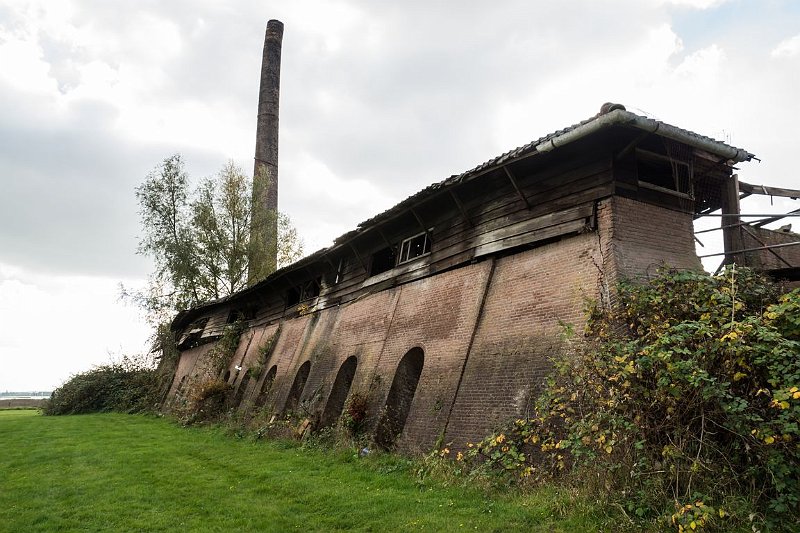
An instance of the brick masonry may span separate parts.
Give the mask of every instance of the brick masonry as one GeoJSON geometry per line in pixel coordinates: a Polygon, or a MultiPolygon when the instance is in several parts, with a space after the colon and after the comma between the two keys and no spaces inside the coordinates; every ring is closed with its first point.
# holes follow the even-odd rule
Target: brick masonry
{"type": "MultiPolygon", "coordinates": [[[[270,367],[277,364],[277,372],[266,407],[271,413],[281,413],[300,366],[310,360],[310,372],[300,399],[311,419],[322,413],[341,364],[352,355],[358,359],[351,391],[359,391],[369,397],[369,425],[374,428],[383,409],[400,359],[416,346],[424,351],[424,365],[405,427],[396,444],[405,451],[428,451],[441,435],[456,448],[479,439],[504,421],[525,415],[550,368],[550,358],[562,352],[565,328],[569,326],[579,336],[584,324],[584,310],[588,301],[609,302],[617,280],[653,275],[658,266],[665,265],[681,268],[701,268],[692,244],[692,216],[617,196],[597,202],[597,230],[499,256],[494,256],[429,277],[369,294],[352,302],[246,331],[228,369],[235,388],[242,386],[245,371],[257,362],[261,346],[279,332],[276,343],[257,380],[251,379],[241,394],[243,406],[256,399],[270,367]]],[[[179,385],[211,377],[204,359],[210,344],[183,351],[170,398],[180,398],[179,385]]]]}

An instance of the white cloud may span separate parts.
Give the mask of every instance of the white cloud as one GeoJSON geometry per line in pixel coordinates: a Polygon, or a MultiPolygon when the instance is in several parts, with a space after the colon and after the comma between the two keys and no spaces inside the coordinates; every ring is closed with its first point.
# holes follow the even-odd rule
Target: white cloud
{"type": "Polygon", "coordinates": [[[657,0],[657,3],[672,5],[683,7],[687,7],[700,10],[704,10],[717,7],[727,2],[729,0],[657,0]]]}
{"type": "Polygon", "coordinates": [[[148,330],[135,309],[116,303],[118,280],[75,276],[40,276],[16,267],[0,264],[0,390],[49,390],[61,384],[70,374],[89,369],[92,365],[110,362],[110,354],[141,353],[147,348],[142,342],[148,337],[148,330]]]}
{"type": "Polygon", "coordinates": [[[771,52],[771,56],[776,58],[785,57],[791,57],[800,54],[800,34],[799,34],[781,41],[771,52]]]}

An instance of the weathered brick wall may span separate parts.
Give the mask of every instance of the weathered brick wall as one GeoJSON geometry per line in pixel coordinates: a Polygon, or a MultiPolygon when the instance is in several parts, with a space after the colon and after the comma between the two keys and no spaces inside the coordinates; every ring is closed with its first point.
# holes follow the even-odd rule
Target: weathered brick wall
{"type": "MultiPolygon", "coordinates": [[[[762,250],[745,254],[745,264],[749,266],[763,270],[780,270],[790,268],[800,268],[800,245],[796,246],[787,246],[770,250],[762,250]]],[[[781,232],[763,228],[747,227],[756,237],[742,230],[743,247],[747,249],[780,244],[800,242],[800,234],[789,232],[781,232]]]]}
{"type": "MultiPolygon", "coordinates": [[[[539,247],[471,264],[362,297],[350,303],[282,321],[273,351],[257,381],[251,379],[241,397],[252,402],[259,394],[268,368],[277,364],[277,372],[266,407],[275,413],[282,412],[299,367],[308,360],[312,366],[300,399],[313,417],[323,411],[340,366],[350,356],[358,359],[352,389],[370,397],[370,423],[374,428],[386,400],[398,365],[405,354],[417,347],[424,351],[424,364],[405,427],[397,443],[404,450],[428,450],[442,433],[457,448],[482,437],[497,425],[515,417],[524,416],[550,367],[549,358],[562,350],[564,324],[571,324],[578,335],[582,332],[586,300],[607,302],[618,279],[641,277],[653,273],[661,263],[682,268],[700,268],[693,246],[691,216],[623,198],[609,198],[598,203],[597,231],[569,237],[539,247]]],[[[257,361],[260,347],[278,331],[278,323],[252,329],[244,334],[230,365],[232,384],[241,386],[246,369],[257,361]],[[237,376],[234,367],[243,367],[237,376]]],[[[197,374],[209,345],[183,352],[172,393],[182,375],[197,374]]]]}
{"type": "Polygon", "coordinates": [[[413,348],[418,347],[424,351],[424,364],[404,432],[397,445],[408,450],[429,450],[444,429],[448,413],[453,401],[491,267],[491,261],[483,261],[402,286],[400,296],[381,355],[375,366],[374,376],[382,376],[375,388],[377,405],[382,406],[386,400],[397,366],[404,355],[413,348]]]}
{"type": "Polygon", "coordinates": [[[208,363],[206,356],[214,344],[205,344],[181,352],[173,381],[168,394],[168,403],[171,408],[176,401],[183,403],[187,392],[198,383],[207,377],[208,363]]]}
{"type": "Polygon", "coordinates": [[[692,215],[616,196],[601,201],[598,205],[598,223],[606,266],[606,277],[612,282],[627,279],[639,279],[651,277],[656,274],[659,267],[666,265],[676,268],[702,270],[702,266],[695,253],[692,215]]]}
{"type": "Polygon", "coordinates": [[[559,241],[545,246],[497,260],[461,385],[450,419],[445,439],[456,448],[461,448],[468,442],[481,438],[499,424],[527,413],[532,395],[536,393],[550,369],[549,358],[559,352],[565,324],[572,324],[579,335],[583,326],[585,301],[596,298],[599,271],[595,264],[601,262],[597,234],[590,233],[559,241]]]}
{"type": "Polygon", "coordinates": [[[375,424],[384,404],[399,361],[411,348],[420,347],[425,353],[425,362],[406,427],[398,445],[406,449],[429,449],[444,428],[446,417],[453,400],[469,342],[472,334],[491,263],[482,262],[377,293],[340,307],[285,321],[273,356],[267,366],[278,363],[278,372],[275,382],[276,393],[272,408],[277,412],[282,409],[299,367],[306,361],[312,361],[311,370],[301,400],[314,416],[323,410],[340,365],[350,356],[357,357],[357,368],[351,391],[360,391],[370,397],[371,424],[375,424]]]}

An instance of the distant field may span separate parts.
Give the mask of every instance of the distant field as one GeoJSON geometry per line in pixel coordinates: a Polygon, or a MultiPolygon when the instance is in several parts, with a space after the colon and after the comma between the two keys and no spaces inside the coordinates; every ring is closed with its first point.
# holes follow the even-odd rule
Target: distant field
{"type": "Polygon", "coordinates": [[[426,530],[431,531],[596,531],[603,515],[552,490],[529,495],[499,495],[488,497],[479,491],[455,487],[426,486],[422,488],[399,460],[384,456],[359,459],[353,454],[301,449],[286,443],[237,439],[210,428],[181,428],[164,419],[116,414],[45,417],[34,411],[0,411],[0,532],[93,530],[130,531],[320,531],[343,530],[368,531],[426,530]]]}
{"type": "Polygon", "coordinates": [[[0,398],[0,410],[5,409],[9,409],[28,408],[35,409],[41,407],[45,399],[19,398],[0,398]]]}

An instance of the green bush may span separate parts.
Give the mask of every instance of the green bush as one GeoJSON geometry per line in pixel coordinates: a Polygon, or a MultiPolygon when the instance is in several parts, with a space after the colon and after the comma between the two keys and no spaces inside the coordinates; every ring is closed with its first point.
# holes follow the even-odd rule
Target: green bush
{"type": "Polygon", "coordinates": [[[617,493],[628,513],[644,518],[661,516],[669,526],[681,530],[730,526],[733,512],[726,501],[750,511],[732,519],[761,521],[778,530],[800,518],[800,289],[779,297],[777,287],[748,270],[731,268],[717,277],[691,272],[665,272],[647,285],[623,285],[619,291],[619,305],[611,311],[592,311],[586,339],[573,343],[572,354],[556,362],[557,370],[537,404],[534,417],[519,420],[471,447],[467,459],[487,462],[518,478],[548,479],[572,473],[597,485],[597,491],[617,493]]]}
{"type": "Polygon", "coordinates": [[[125,357],[121,362],[102,365],[85,372],[75,375],[54,391],[50,398],[44,405],[43,412],[47,415],[56,415],[111,411],[128,412],[142,412],[155,410],[159,407],[161,384],[160,374],[143,361],[125,357]]]}

